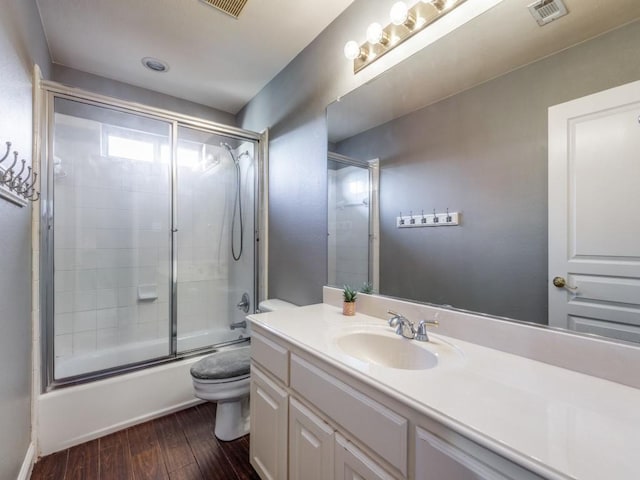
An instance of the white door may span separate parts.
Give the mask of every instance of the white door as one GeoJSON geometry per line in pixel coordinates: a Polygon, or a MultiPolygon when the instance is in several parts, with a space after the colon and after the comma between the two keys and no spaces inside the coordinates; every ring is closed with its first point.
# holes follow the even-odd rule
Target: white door
{"type": "Polygon", "coordinates": [[[287,454],[288,440],[287,436],[288,414],[288,396],[285,390],[252,365],[251,372],[250,407],[251,415],[250,462],[262,480],[287,480],[287,454]]]}
{"type": "Polygon", "coordinates": [[[334,431],[331,427],[296,400],[290,397],[289,416],[289,437],[290,441],[289,460],[289,480],[333,480],[334,431]]]}
{"type": "Polygon", "coordinates": [[[549,324],[582,332],[593,333],[640,343],[640,81],[639,81],[549,108],[549,324]]]}

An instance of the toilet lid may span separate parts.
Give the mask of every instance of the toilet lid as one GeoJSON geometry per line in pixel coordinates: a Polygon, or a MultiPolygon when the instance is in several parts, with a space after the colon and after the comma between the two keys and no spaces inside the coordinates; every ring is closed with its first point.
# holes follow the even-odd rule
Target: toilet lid
{"type": "Polygon", "coordinates": [[[229,349],[216,352],[196,362],[191,368],[191,375],[195,378],[205,380],[225,379],[247,375],[250,371],[250,346],[229,349]]]}

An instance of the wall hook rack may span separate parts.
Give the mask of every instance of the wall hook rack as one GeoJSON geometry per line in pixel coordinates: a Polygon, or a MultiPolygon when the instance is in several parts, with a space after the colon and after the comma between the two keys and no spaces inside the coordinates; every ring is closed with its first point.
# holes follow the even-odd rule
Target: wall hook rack
{"type": "Polygon", "coordinates": [[[36,188],[37,177],[38,175],[31,166],[27,166],[27,161],[24,159],[19,160],[19,153],[13,150],[13,160],[8,159],[10,157],[12,142],[6,142],[6,151],[0,159],[0,197],[5,199],[22,207],[26,205],[28,201],[34,202],[40,199],[40,193],[36,188]],[[7,161],[5,165],[2,164],[7,161]]]}

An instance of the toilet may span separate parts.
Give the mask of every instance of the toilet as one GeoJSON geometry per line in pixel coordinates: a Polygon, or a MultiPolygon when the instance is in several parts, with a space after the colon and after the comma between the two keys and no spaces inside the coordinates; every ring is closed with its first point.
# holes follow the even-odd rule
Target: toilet
{"type": "MultiPolygon", "coordinates": [[[[217,403],[214,434],[219,440],[226,441],[234,440],[249,433],[250,350],[250,346],[239,346],[218,351],[201,359],[191,367],[191,374],[196,397],[205,400],[217,403]]],[[[296,307],[296,305],[277,299],[270,299],[259,303],[259,312],[261,313],[296,307]]]]}

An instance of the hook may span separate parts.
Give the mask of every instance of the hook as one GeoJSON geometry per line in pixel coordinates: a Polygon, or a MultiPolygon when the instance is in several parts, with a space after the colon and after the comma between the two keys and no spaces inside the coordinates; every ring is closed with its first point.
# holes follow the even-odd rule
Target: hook
{"type": "Polygon", "coordinates": [[[22,159],[21,162],[22,162],[22,166],[20,172],[16,175],[14,174],[12,179],[9,185],[10,190],[16,190],[17,187],[22,183],[22,179],[21,176],[25,169],[26,164],[26,160],[22,159]]]}
{"type": "Polygon", "coordinates": [[[25,178],[25,179],[21,181],[18,187],[17,193],[21,194],[21,195],[25,193],[29,189],[24,189],[25,185],[27,185],[28,182],[32,174],[32,167],[28,167],[28,174],[25,178]]]}
{"type": "Polygon", "coordinates": [[[13,179],[13,173],[14,175],[13,169],[17,163],[18,161],[18,152],[14,150],[14,160],[11,166],[7,169],[2,177],[1,182],[1,183],[6,184],[13,179]],[[6,178],[9,177],[9,180],[6,178]]]}
{"type": "Polygon", "coordinates": [[[32,191],[32,195],[35,190],[34,187],[35,184],[38,176],[38,173],[34,171],[33,174],[33,180],[31,184],[23,190],[22,194],[24,195],[30,190],[32,191]]]}
{"type": "Polygon", "coordinates": [[[8,157],[12,143],[11,145],[11,142],[6,142],[6,148],[7,146],[6,152],[2,158],[1,160],[0,158],[0,163],[1,163],[8,157]]]}

